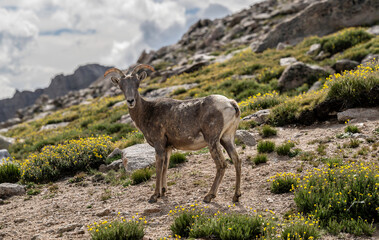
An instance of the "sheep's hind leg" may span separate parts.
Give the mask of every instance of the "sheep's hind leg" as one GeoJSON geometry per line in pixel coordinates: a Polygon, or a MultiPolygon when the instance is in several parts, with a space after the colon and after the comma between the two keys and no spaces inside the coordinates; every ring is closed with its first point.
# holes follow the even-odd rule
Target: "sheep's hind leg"
{"type": "Polygon", "coordinates": [[[216,197],[217,191],[223,177],[224,176],[227,165],[221,150],[221,146],[219,140],[217,140],[212,143],[213,144],[209,144],[209,147],[211,155],[216,165],[217,170],[215,178],[211,188],[208,194],[205,196],[203,201],[207,203],[211,202],[212,199],[216,197]]]}
{"type": "Polygon", "coordinates": [[[234,164],[236,171],[236,180],[235,193],[232,200],[234,201],[232,202],[238,202],[241,195],[240,187],[241,183],[241,161],[239,158],[233,142],[233,139],[235,138],[227,136],[222,138],[221,141],[222,146],[225,148],[229,156],[232,160],[234,164]]]}

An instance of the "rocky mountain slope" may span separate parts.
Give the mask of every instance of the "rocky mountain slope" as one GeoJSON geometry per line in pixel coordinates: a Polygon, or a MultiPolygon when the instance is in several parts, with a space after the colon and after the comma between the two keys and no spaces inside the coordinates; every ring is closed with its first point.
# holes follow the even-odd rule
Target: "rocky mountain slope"
{"type": "MultiPolygon", "coordinates": [[[[379,150],[379,37],[378,25],[349,28],[321,37],[311,36],[300,41],[295,39],[273,44],[274,48],[255,52],[257,46],[261,46],[270,32],[285,30],[285,26],[296,29],[292,36],[304,36],[313,33],[303,32],[301,21],[309,21],[309,29],[319,29],[313,21],[323,22],[346,11],[355,25],[354,19],[362,20],[360,11],[370,3],[375,10],[375,1],[302,1],[267,1],[220,20],[200,20],[183,38],[191,36],[188,45],[196,46],[191,51],[184,42],[179,42],[185,51],[176,51],[169,46],[154,52],[142,54],[140,58],[157,68],[142,82],[140,92],[145,98],[168,97],[183,99],[219,94],[238,100],[242,118],[236,136],[237,151],[242,161],[242,195],[240,203],[231,203],[235,178],[234,168],[225,154],[228,166],[217,197],[211,204],[200,203],[215,176],[215,167],[207,148],[183,154],[187,160],[168,169],[168,194],[153,204],[146,203],[154,188],[155,176],[147,166],[153,165],[155,152],[145,141],[143,134],[134,127],[122,94],[109,80],[100,77],[87,88],[55,99],[41,98],[34,105],[19,111],[23,122],[0,130],[0,146],[7,148],[13,159],[10,166],[0,163],[0,209],[0,235],[0,239],[88,239],[98,228],[110,232],[112,221],[141,221],[145,230],[145,239],[178,239],[170,228],[185,207],[199,206],[216,227],[218,217],[240,214],[266,220],[266,224],[259,224],[261,239],[288,239],[286,232],[290,228],[293,239],[378,239],[379,169],[378,162],[379,150]],[[213,31],[216,23],[230,23],[239,13],[255,21],[260,35],[243,43],[238,40],[250,34],[243,32],[224,46],[219,39],[204,43],[213,31]],[[316,234],[308,238],[302,236],[313,229],[316,234]],[[110,153],[117,156],[118,148],[123,150],[118,157],[105,157],[110,153]],[[285,190],[276,192],[274,182],[285,190]],[[350,8],[334,9],[343,3],[350,8]],[[304,12],[318,17],[307,19],[304,12]],[[148,60],[143,57],[156,56],[148,60]]],[[[227,234],[237,234],[247,221],[241,221],[224,229],[227,234]]],[[[235,21],[235,27],[246,21],[242,18],[235,21]]],[[[221,239],[209,233],[206,239],[221,239]]],[[[366,10],[370,21],[376,17],[366,10]]],[[[225,27],[224,33],[229,33],[233,27],[225,27]]]]}
{"type": "MultiPolygon", "coordinates": [[[[302,0],[269,0],[253,5],[249,8],[222,18],[213,20],[203,19],[193,24],[178,42],[172,45],[148,52],[143,51],[136,63],[152,64],[157,70],[151,78],[159,78],[158,82],[164,82],[167,78],[184,73],[191,73],[213,62],[222,62],[232,57],[236,50],[250,46],[253,51],[260,52],[268,48],[275,48],[282,49],[287,46],[293,45],[299,42],[305,37],[314,35],[323,36],[346,27],[369,25],[379,22],[379,3],[373,0],[353,1],[329,0],[318,1],[302,0]]],[[[10,99],[0,100],[0,122],[15,117],[7,123],[2,123],[3,128],[32,118],[34,114],[58,109],[63,107],[67,107],[101,95],[108,95],[120,94],[109,81],[105,81],[101,76],[106,67],[95,65],[81,67],[71,76],[67,76],[67,82],[65,76],[59,75],[53,79],[51,86],[44,90],[17,92],[14,97],[10,99]],[[70,91],[84,88],[97,79],[91,87],[81,92],[71,92],[70,95],[64,96],[70,91]],[[48,101],[45,96],[39,101],[35,101],[43,94],[56,101],[48,101]],[[41,105],[50,105],[43,110],[41,105]],[[19,112],[15,115],[18,108],[19,112]]]]}
{"type": "MultiPolygon", "coordinates": [[[[65,95],[71,91],[75,91],[86,88],[93,82],[103,75],[104,73],[109,67],[98,65],[100,64],[90,64],[81,66],[76,69],[73,74],[66,76],[62,74],[55,76],[51,81],[50,85],[46,88],[42,89],[38,89],[34,91],[17,91],[12,98],[0,100],[0,123],[16,116],[17,110],[27,107],[34,104],[40,97],[40,103],[46,103],[48,99],[55,99],[65,95]]],[[[17,116],[22,119],[23,115],[21,111],[21,115],[17,116]]]]}

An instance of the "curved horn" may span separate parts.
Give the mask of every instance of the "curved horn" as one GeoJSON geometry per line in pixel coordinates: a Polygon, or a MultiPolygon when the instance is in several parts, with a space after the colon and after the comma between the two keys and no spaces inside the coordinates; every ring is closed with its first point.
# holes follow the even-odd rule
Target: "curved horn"
{"type": "Polygon", "coordinates": [[[109,74],[113,72],[116,72],[117,73],[121,76],[125,76],[125,74],[120,70],[116,68],[113,68],[109,69],[105,72],[104,77],[105,77],[109,74]]]}
{"type": "Polygon", "coordinates": [[[152,71],[155,71],[154,68],[148,65],[144,64],[140,64],[136,66],[133,70],[131,74],[132,75],[136,74],[139,70],[144,68],[148,69],[152,71]]]}

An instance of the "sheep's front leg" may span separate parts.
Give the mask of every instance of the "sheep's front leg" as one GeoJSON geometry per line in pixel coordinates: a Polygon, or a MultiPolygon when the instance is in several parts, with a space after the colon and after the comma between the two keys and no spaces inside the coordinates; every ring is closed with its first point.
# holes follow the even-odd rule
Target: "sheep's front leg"
{"type": "Polygon", "coordinates": [[[162,168],[163,168],[162,177],[162,192],[161,197],[163,197],[167,191],[168,190],[167,185],[167,173],[169,165],[170,158],[172,150],[172,148],[167,148],[166,151],[165,157],[162,168]]]}
{"type": "Polygon", "coordinates": [[[162,197],[162,181],[163,165],[166,154],[166,151],[162,150],[162,151],[156,149],[156,183],[155,190],[154,194],[150,197],[149,202],[149,203],[153,203],[157,202],[157,197],[158,199],[161,195],[162,197]]]}

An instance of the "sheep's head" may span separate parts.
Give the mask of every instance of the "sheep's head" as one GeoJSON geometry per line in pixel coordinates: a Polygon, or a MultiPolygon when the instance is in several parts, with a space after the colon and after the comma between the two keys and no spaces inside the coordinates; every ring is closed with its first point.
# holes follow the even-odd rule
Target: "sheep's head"
{"type": "Polygon", "coordinates": [[[139,70],[144,69],[148,69],[154,72],[154,68],[148,65],[144,64],[140,64],[135,67],[130,74],[125,74],[120,70],[116,68],[114,68],[110,69],[105,72],[104,77],[105,77],[109,74],[113,74],[112,78],[111,76],[111,81],[116,85],[118,85],[124,94],[127,104],[128,108],[134,108],[136,103],[136,99],[138,94],[138,89],[141,81],[146,78],[147,74],[145,71],[138,73],[139,70]]]}

